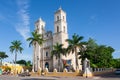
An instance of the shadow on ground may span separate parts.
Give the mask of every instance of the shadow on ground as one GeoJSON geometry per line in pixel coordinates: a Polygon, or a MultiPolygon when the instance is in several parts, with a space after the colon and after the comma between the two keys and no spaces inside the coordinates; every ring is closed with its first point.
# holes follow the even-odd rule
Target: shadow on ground
{"type": "Polygon", "coordinates": [[[103,78],[120,78],[120,75],[116,75],[113,71],[112,73],[110,73],[99,75],[95,75],[100,77],[103,78]]]}
{"type": "Polygon", "coordinates": [[[54,79],[46,79],[34,78],[28,78],[26,79],[20,79],[23,80],[56,80],[54,79]]]}

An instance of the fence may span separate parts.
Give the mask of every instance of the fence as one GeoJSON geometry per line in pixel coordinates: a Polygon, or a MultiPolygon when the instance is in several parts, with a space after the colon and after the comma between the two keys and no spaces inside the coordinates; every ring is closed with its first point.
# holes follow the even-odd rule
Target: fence
{"type": "Polygon", "coordinates": [[[48,70],[46,68],[44,75],[47,76],[70,76],[68,77],[72,76],[70,77],[75,76],[80,76],[80,72],[81,71],[77,70],[74,72],[68,72],[67,69],[64,69],[63,72],[57,72],[57,68],[56,70],[55,68],[53,72],[48,72],[48,70]]]}
{"type": "MultiPolygon", "coordinates": [[[[38,72],[33,74],[32,72],[32,75],[35,76],[35,74],[38,76],[44,75],[45,76],[62,76],[69,77],[78,76],[82,76],[83,74],[83,72],[79,70],[77,70],[74,72],[68,72],[67,69],[64,69],[63,72],[58,72],[57,69],[54,69],[53,72],[49,72],[47,68],[45,68],[44,72],[40,72],[42,71],[40,69],[38,72]]],[[[107,73],[114,71],[114,69],[108,68],[96,68],[92,69],[91,67],[91,69],[93,76],[94,76],[107,73]]]]}
{"type": "Polygon", "coordinates": [[[90,70],[92,71],[94,76],[102,74],[106,74],[114,71],[116,69],[110,68],[94,68],[90,70]]]}

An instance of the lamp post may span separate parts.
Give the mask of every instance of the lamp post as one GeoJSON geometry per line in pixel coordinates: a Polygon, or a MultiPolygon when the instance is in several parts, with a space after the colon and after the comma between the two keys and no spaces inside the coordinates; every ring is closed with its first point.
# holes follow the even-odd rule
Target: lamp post
{"type": "Polygon", "coordinates": [[[43,51],[42,58],[43,56],[43,61],[42,72],[44,69],[44,43],[43,45],[43,51]]]}
{"type": "Polygon", "coordinates": [[[86,69],[86,79],[87,77],[87,67],[86,69]]]}
{"type": "Polygon", "coordinates": [[[39,57],[37,55],[37,72],[38,70],[38,63],[39,57]]]}

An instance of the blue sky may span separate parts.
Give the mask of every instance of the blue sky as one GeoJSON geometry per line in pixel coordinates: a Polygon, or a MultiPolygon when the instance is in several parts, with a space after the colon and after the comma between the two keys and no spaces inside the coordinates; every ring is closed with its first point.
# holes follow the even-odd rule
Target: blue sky
{"type": "Polygon", "coordinates": [[[90,37],[96,40],[97,43],[101,45],[102,44],[109,46],[112,46],[115,50],[114,54],[113,52],[113,57],[116,58],[120,58],[120,36],[119,38],[120,32],[120,0],[6,0],[0,0],[0,51],[2,51],[7,52],[5,53],[9,55],[9,58],[8,58],[3,61],[8,61],[12,62],[14,59],[14,54],[11,54],[9,50],[9,46],[10,46],[12,41],[15,40],[19,40],[23,43],[22,47],[23,45],[24,50],[22,54],[18,54],[18,60],[22,59],[31,60],[32,60],[33,51],[32,50],[32,46],[30,49],[28,46],[28,42],[26,42],[26,37],[27,39],[30,35],[30,31],[31,33],[33,31],[35,27],[34,26],[35,21],[41,17],[46,23],[46,30],[52,30],[53,32],[54,22],[54,12],[61,6],[63,10],[67,13],[67,17],[68,29],[69,37],[70,37],[75,33],[79,34],[80,36],[84,36],[84,40],[88,40],[89,36],[90,37]]]}

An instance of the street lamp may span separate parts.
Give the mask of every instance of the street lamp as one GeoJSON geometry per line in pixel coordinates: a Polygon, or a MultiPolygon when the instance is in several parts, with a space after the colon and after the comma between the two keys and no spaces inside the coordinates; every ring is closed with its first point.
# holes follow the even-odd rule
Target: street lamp
{"type": "Polygon", "coordinates": [[[38,70],[38,63],[39,57],[37,55],[37,72],[38,70]]]}

